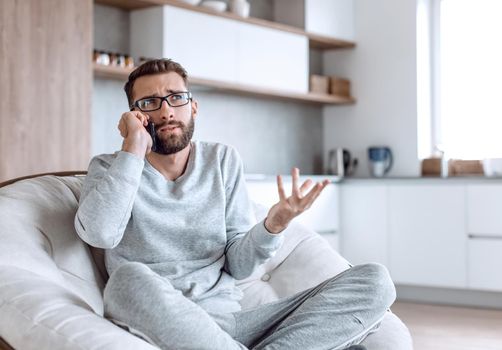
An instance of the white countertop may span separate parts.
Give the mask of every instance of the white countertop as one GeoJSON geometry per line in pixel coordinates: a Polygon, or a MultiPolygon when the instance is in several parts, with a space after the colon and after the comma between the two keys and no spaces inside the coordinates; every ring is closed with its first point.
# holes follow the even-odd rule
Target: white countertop
{"type": "MultiPolygon", "coordinates": [[[[464,182],[475,183],[493,183],[502,182],[502,177],[470,176],[437,177],[405,176],[387,176],[379,178],[371,177],[341,177],[333,175],[307,174],[300,174],[300,181],[304,181],[309,178],[315,181],[320,181],[327,179],[334,183],[368,182],[382,183],[393,182],[437,182],[460,183],[464,182]]],[[[276,175],[262,174],[258,174],[245,174],[246,181],[251,181],[276,182],[276,175]]],[[[291,174],[281,174],[285,182],[291,182],[291,174]]]]}
{"type": "Polygon", "coordinates": [[[394,177],[384,177],[380,178],[370,177],[347,177],[343,178],[342,182],[377,182],[441,182],[456,183],[469,182],[476,183],[483,182],[485,183],[502,182],[502,177],[471,176],[463,176],[441,177],[431,177],[433,176],[425,177],[418,176],[416,177],[410,176],[406,177],[406,176],[399,177],[398,175],[394,177]]]}
{"type": "MultiPolygon", "coordinates": [[[[311,179],[314,181],[322,181],[326,179],[330,180],[333,183],[339,183],[342,179],[341,177],[333,175],[320,175],[304,174],[300,174],[300,181],[304,181],[307,179],[311,179]]],[[[276,175],[260,174],[245,174],[246,181],[259,181],[272,182],[270,181],[276,182],[276,175]]],[[[291,174],[281,174],[283,181],[287,182],[291,182],[291,174]]]]}

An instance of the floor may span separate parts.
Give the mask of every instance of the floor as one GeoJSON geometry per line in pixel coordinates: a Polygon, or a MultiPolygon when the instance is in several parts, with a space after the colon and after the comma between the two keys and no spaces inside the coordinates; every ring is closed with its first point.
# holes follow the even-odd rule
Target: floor
{"type": "Polygon", "coordinates": [[[502,350],[502,310],[479,309],[475,308],[444,306],[403,302],[396,302],[392,308],[393,312],[399,316],[411,331],[415,350],[502,350]]]}

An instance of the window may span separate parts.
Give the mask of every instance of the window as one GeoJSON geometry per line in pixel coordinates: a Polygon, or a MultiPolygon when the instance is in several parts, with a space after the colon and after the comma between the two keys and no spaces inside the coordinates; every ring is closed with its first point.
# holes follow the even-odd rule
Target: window
{"type": "Polygon", "coordinates": [[[502,102],[502,41],[500,37],[502,32],[502,0],[419,0],[417,11],[417,68],[419,158],[429,157],[436,147],[445,151],[448,158],[467,159],[479,159],[495,157],[502,157],[502,102]]]}

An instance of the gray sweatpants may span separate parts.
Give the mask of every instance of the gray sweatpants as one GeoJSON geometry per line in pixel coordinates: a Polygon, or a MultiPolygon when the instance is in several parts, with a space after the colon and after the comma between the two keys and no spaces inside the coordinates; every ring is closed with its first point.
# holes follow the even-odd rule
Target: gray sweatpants
{"type": "Polygon", "coordinates": [[[155,273],[145,265],[140,263],[126,263],[115,270],[108,281],[104,293],[105,315],[121,325],[126,326],[133,332],[142,336],[162,349],[194,349],[198,350],[213,349],[223,350],[244,349],[302,349],[343,349],[352,344],[360,342],[368,333],[376,328],[395,298],[395,288],[385,267],[378,264],[357,265],[323,282],[317,286],[289,297],[253,308],[227,314],[209,314],[205,310],[185,297],[165,279],[155,273]]]}

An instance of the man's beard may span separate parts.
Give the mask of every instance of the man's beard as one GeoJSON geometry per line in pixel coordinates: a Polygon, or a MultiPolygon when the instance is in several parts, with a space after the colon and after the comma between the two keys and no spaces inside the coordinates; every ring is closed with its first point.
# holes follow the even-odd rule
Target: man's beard
{"type": "Polygon", "coordinates": [[[156,131],[155,135],[156,153],[167,155],[179,152],[180,151],[187,147],[190,142],[194,132],[194,119],[192,115],[187,125],[180,121],[176,122],[172,122],[165,124],[160,125],[155,127],[156,131]],[[181,134],[179,135],[176,133],[170,133],[166,135],[162,138],[160,138],[157,130],[166,126],[176,126],[180,128],[181,134]]]}

